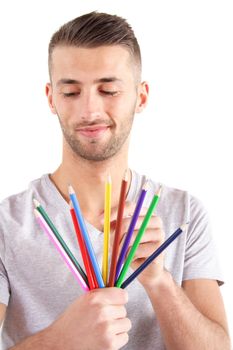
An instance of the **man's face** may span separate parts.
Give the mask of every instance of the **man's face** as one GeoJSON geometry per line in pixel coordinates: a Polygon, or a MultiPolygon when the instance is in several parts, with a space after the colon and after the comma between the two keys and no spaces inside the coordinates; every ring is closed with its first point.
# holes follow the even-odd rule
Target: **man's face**
{"type": "Polygon", "coordinates": [[[54,49],[52,56],[51,79],[51,85],[47,84],[47,94],[52,112],[58,115],[65,140],[75,154],[88,160],[99,161],[107,159],[115,155],[128,140],[134,117],[135,112],[139,112],[140,96],[140,89],[136,79],[135,66],[128,51],[120,46],[105,46],[91,49],[66,46],[67,47],[59,46],[54,49]]]}

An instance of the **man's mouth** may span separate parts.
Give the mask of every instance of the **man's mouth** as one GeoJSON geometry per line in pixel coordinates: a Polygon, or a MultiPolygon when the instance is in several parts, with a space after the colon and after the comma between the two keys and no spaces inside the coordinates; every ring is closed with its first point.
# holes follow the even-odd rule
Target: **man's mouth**
{"type": "Polygon", "coordinates": [[[89,138],[93,138],[101,136],[109,129],[109,126],[107,125],[89,125],[91,126],[79,127],[81,128],[76,128],[76,132],[77,132],[82,135],[89,138]]]}

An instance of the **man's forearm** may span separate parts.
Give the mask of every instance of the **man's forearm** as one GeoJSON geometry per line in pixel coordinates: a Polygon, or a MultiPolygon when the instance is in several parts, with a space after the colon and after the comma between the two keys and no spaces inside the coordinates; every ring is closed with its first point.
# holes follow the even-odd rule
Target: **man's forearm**
{"type": "Polygon", "coordinates": [[[230,350],[230,341],[227,332],[218,324],[212,321],[199,312],[189,299],[181,288],[177,286],[169,273],[165,271],[163,281],[154,288],[146,288],[148,294],[156,314],[165,343],[168,350],[230,350]]]}
{"type": "MultiPolygon", "coordinates": [[[[58,349],[58,344],[54,344],[54,335],[52,335],[50,327],[29,337],[24,340],[18,344],[10,348],[9,350],[51,350],[58,349]]],[[[59,343],[59,335],[57,335],[57,342],[59,343]]]]}

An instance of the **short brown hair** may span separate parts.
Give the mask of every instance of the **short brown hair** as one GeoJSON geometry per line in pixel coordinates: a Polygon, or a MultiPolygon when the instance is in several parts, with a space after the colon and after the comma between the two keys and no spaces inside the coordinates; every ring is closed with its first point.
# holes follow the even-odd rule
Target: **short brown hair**
{"type": "Polygon", "coordinates": [[[65,46],[73,46],[87,48],[93,48],[108,45],[122,45],[129,51],[137,66],[141,73],[141,57],[140,48],[133,30],[124,18],[118,16],[105,13],[91,12],[92,13],[85,14],[70,21],[64,24],[58,31],[53,34],[49,44],[49,71],[51,72],[52,53],[55,47],[60,45],[65,46]]]}

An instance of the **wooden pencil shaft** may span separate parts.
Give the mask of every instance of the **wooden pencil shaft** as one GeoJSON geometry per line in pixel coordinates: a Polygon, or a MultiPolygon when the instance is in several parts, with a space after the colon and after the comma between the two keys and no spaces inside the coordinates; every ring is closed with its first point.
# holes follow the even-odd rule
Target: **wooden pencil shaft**
{"type": "Polygon", "coordinates": [[[109,282],[109,287],[113,287],[115,283],[115,278],[117,262],[117,258],[118,254],[121,235],[122,222],[123,218],[126,194],[128,182],[124,180],[123,179],[121,187],[121,191],[119,201],[118,211],[116,225],[114,240],[113,244],[112,255],[110,271],[109,282]]]}

